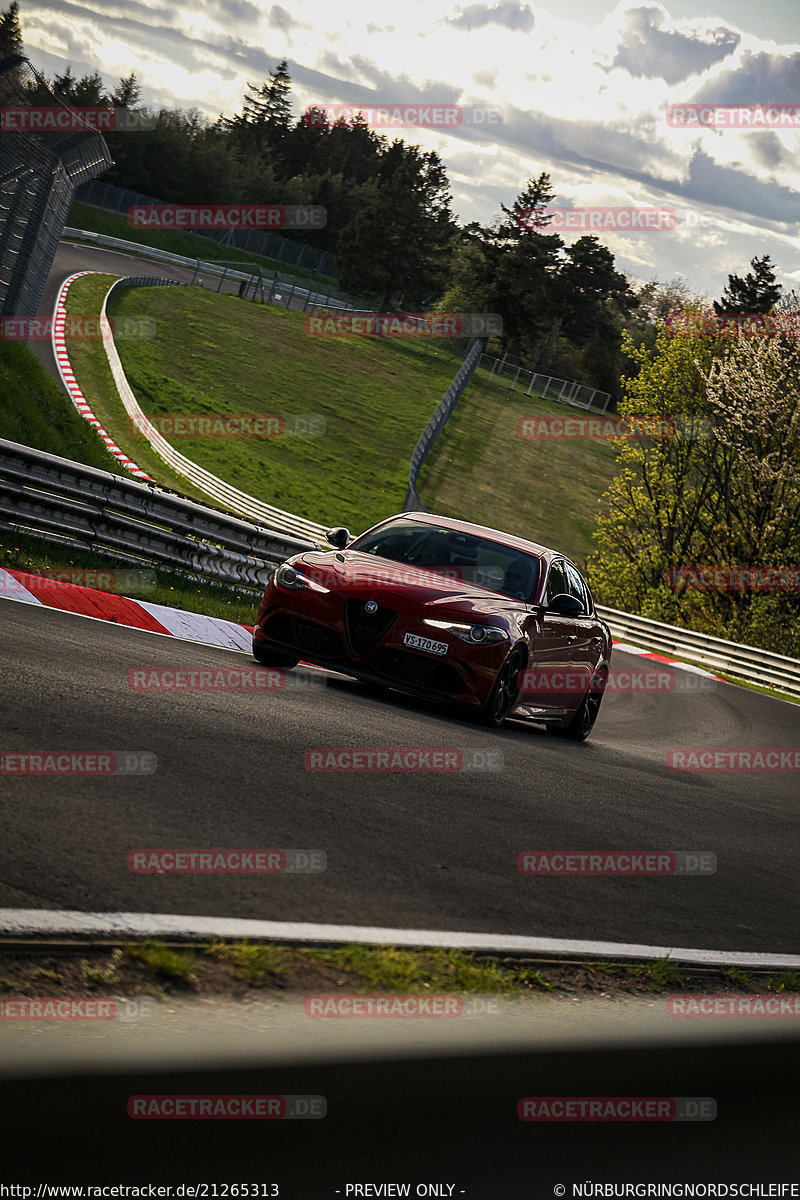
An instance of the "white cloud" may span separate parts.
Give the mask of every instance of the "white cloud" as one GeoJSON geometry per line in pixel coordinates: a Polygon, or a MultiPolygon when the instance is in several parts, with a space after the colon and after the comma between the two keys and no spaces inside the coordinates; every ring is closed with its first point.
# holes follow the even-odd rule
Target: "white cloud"
{"type": "Polygon", "coordinates": [[[797,233],[800,210],[800,130],[764,134],[681,130],[666,125],[666,106],[699,97],[715,103],[794,100],[800,95],[800,43],[777,47],[726,15],[729,0],[714,0],[711,14],[672,19],[669,3],[623,0],[599,20],[575,19],[579,6],[560,14],[522,0],[405,0],[378,19],[373,0],[355,0],[344,8],[313,0],[298,0],[291,6],[267,0],[195,0],[167,5],[163,0],[26,0],[22,15],[27,51],[36,65],[38,51],[49,75],[71,62],[77,72],[98,69],[110,85],[134,69],[142,80],[145,102],[197,108],[211,117],[240,110],[246,81],[259,84],[283,56],[289,60],[296,115],[309,103],[421,102],[501,107],[503,125],[465,126],[451,133],[402,131],[403,136],[441,153],[453,184],[454,208],[462,220],[490,221],[502,201],[509,205],[531,175],[547,170],[559,195],[574,204],[605,203],[656,204],[714,211],[727,220],[693,238],[679,231],[640,238],[640,246],[618,236],[611,248],[650,275],[671,276],[679,267],[695,288],[719,291],[729,271],[741,272],[754,253],[769,253],[789,278],[800,270],[797,233]]]}

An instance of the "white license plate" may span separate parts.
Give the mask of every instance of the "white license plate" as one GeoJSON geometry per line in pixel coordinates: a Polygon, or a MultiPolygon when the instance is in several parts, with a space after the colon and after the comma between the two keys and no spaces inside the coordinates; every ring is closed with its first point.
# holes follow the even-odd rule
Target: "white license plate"
{"type": "Polygon", "coordinates": [[[404,645],[429,653],[437,655],[445,655],[448,650],[448,644],[423,637],[410,633],[405,633],[403,641],[404,645]]]}

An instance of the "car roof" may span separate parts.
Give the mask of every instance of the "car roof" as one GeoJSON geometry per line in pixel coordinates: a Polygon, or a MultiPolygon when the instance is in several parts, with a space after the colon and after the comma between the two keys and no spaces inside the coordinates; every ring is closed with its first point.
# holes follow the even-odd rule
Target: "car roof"
{"type": "Polygon", "coordinates": [[[526,554],[534,554],[545,559],[549,563],[554,558],[565,558],[570,561],[566,555],[526,539],[508,533],[504,531],[457,519],[421,511],[405,511],[385,520],[395,520],[401,517],[411,518],[433,525],[442,525],[459,532],[487,537],[526,554]]]}

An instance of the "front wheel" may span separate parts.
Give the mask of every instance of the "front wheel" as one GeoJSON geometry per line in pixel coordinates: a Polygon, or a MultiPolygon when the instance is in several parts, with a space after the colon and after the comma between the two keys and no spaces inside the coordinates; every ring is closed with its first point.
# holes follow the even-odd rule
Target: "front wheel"
{"type": "Polygon", "coordinates": [[[581,742],[586,740],[592,731],[598,715],[607,680],[607,671],[601,670],[593,677],[589,688],[570,722],[564,727],[550,726],[551,732],[557,736],[581,742]]]}
{"type": "Polygon", "coordinates": [[[491,693],[480,714],[481,722],[495,729],[501,727],[516,705],[519,693],[519,676],[524,667],[525,657],[521,650],[515,649],[509,654],[497,676],[491,693]]]}
{"type": "Polygon", "coordinates": [[[263,666],[290,669],[296,667],[299,661],[299,657],[273,648],[266,643],[253,640],[252,653],[257,662],[263,666]]]}

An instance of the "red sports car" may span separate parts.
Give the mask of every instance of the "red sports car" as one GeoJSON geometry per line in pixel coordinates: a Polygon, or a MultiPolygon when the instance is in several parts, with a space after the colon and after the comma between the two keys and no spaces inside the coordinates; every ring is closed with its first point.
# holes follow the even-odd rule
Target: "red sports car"
{"type": "Polygon", "coordinates": [[[497,728],[512,714],[546,723],[555,734],[584,741],[595,723],[608,674],[612,645],[610,630],[596,613],[590,591],[573,562],[557,552],[500,531],[431,514],[414,512],[390,517],[353,540],[345,528],[332,529],[327,536],[334,550],[303,552],[277,567],[266,588],[254,629],[253,654],[262,665],[290,668],[302,660],[387,688],[451,702],[497,728]]]}

